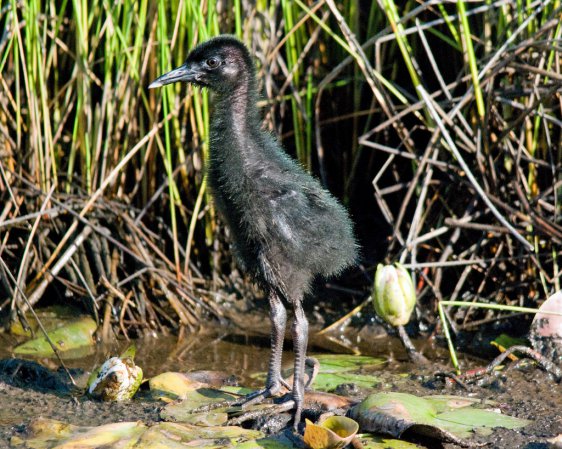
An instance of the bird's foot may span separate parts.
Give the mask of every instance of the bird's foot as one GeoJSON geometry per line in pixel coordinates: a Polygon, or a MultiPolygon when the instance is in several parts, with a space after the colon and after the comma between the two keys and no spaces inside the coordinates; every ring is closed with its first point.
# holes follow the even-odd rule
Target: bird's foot
{"type": "Polygon", "coordinates": [[[252,393],[238,400],[235,406],[241,407],[242,410],[234,414],[236,415],[227,421],[227,425],[240,425],[245,422],[250,421],[268,421],[270,417],[278,417],[282,414],[291,410],[295,407],[294,401],[292,401],[291,388],[289,384],[283,379],[280,376],[275,382],[268,381],[268,385],[263,389],[252,393]],[[271,400],[266,404],[267,399],[278,398],[273,404],[271,400]],[[252,407],[259,404],[261,407],[252,407]]]}
{"type": "Polygon", "coordinates": [[[293,393],[289,391],[277,399],[274,404],[270,404],[266,407],[248,410],[247,409],[254,405],[261,404],[267,399],[277,396],[279,394],[270,394],[267,388],[254,393],[242,398],[245,400],[234,405],[242,407],[242,414],[231,419],[226,423],[229,425],[239,425],[244,422],[270,416],[276,416],[280,414],[294,410],[293,417],[293,431],[298,434],[298,427],[300,423],[303,409],[303,400],[298,401],[294,398],[293,393]]]}
{"type": "Polygon", "coordinates": [[[280,378],[275,382],[261,390],[258,390],[242,396],[236,399],[227,400],[204,405],[194,409],[189,413],[206,413],[218,409],[223,408],[240,407],[244,410],[253,405],[259,404],[263,403],[266,399],[283,395],[291,390],[291,387],[284,379],[280,378]]]}
{"type": "Polygon", "coordinates": [[[235,406],[241,406],[243,409],[253,405],[262,403],[266,399],[281,396],[291,391],[291,386],[286,380],[280,377],[273,381],[269,381],[265,388],[261,390],[255,391],[242,397],[236,401],[235,406]]]}
{"type": "Polygon", "coordinates": [[[276,404],[270,404],[266,407],[244,411],[239,415],[232,418],[227,421],[226,425],[239,425],[248,421],[271,416],[278,416],[283,413],[288,412],[293,409],[295,405],[293,400],[287,394],[287,400],[276,404]]]}
{"type": "MultiPolygon", "coordinates": [[[[294,409],[293,430],[297,433],[302,414],[304,398],[300,400],[296,400],[293,393],[293,380],[292,376],[286,380],[280,376],[274,381],[270,380],[265,388],[258,390],[236,399],[210,404],[200,407],[191,411],[191,413],[204,413],[220,408],[241,407],[240,415],[232,417],[228,422],[229,425],[238,425],[244,422],[266,416],[274,416],[294,409]],[[267,407],[256,410],[248,410],[251,406],[264,403],[268,399],[278,397],[275,404],[270,403],[267,407]]],[[[308,357],[305,363],[305,379],[304,390],[308,392],[319,370],[319,362],[314,358],[308,357]]]]}

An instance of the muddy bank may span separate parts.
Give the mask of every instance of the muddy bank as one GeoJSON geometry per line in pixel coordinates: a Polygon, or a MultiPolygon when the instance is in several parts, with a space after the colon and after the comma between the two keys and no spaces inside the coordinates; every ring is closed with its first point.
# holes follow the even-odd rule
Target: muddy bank
{"type": "MultiPolygon", "coordinates": [[[[434,365],[421,370],[406,362],[402,354],[397,352],[398,356],[387,360],[373,375],[377,379],[373,388],[353,390],[356,399],[375,391],[398,391],[418,395],[451,394],[495,401],[497,409],[508,415],[531,420],[534,422],[520,431],[496,430],[491,436],[479,439],[492,448],[520,448],[535,449],[548,447],[547,439],[562,434],[562,389],[543,372],[531,366],[522,370],[510,369],[489,379],[484,386],[471,386],[469,391],[446,388],[439,382],[432,381],[434,372],[446,369],[446,360],[436,360],[434,365]]],[[[160,421],[159,411],[164,404],[150,399],[142,392],[133,400],[121,403],[107,403],[92,401],[75,390],[60,372],[49,370],[34,376],[20,369],[18,373],[4,369],[0,376],[0,442],[7,447],[12,436],[24,432],[26,424],[39,416],[59,420],[70,424],[93,426],[123,421],[141,421],[148,424],[160,421]]],[[[257,387],[263,382],[254,374],[265,371],[268,352],[267,338],[234,334],[210,337],[205,341],[177,343],[173,338],[147,344],[140,350],[140,361],[148,377],[167,370],[192,371],[200,369],[228,370],[227,374],[234,374],[244,386],[257,387]]],[[[81,360],[67,362],[78,382],[82,384],[87,373],[83,366],[92,365],[92,359],[104,358],[101,354],[81,360]]],[[[435,446],[435,442],[413,439],[422,447],[457,448],[451,444],[435,446]]],[[[379,341],[379,346],[387,347],[394,344],[379,341]]],[[[285,362],[290,365],[288,353],[285,362]]],[[[341,395],[350,390],[342,389],[341,395]]],[[[55,365],[51,360],[50,367],[55,365]]]]}

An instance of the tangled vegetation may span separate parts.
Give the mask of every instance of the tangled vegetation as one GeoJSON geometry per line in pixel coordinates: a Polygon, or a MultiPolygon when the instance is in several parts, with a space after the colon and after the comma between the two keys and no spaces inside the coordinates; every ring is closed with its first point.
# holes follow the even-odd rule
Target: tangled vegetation
{"type": "MultiPolygon", "coordinates": [[[[213,35],[231,32],[246,42],[256,56],[263,95],[263,126],[279,135],[287,149],[350,206],[363,249],[362,273],[350,273],[346,281],[356,292],[357,299],[367,295],[377,261],[399,260],[417,273],[422,319],[435,323],[438,301],[447,300],[533,307],[560,287],[562,228],[561,4],[559,0],[426,2],[304,0],[195,2],[131,1],[110,2],[10,0],[0,9],[0,306],[7,324],[41,301],[78,303],[101,321],[105,337],[112,328],[134,335],[179,325],[197,327],[201,314],[223,315],[229,292],[244,288],[228,251],[228,240],[210,202],[204,176],[210,106],[208,91],[177,85],[154,92],[145,88],[152,79],[182,63],[191,47],[213,35]]],[[[449,310],[449,321],[459,327],[470,327],[498,317],[498,312],[465,307],[449,310]]]]}

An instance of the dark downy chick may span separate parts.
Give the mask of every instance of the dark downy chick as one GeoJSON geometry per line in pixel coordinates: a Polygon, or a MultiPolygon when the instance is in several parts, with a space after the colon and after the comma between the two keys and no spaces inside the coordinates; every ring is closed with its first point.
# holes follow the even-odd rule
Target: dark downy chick
{"type": "Polygon", "coordinates": [[[261,129],[256,101],[258,97],[254,63],[248,49],[236,37],[220,36],[200,44],[191,52],[183,65],[156,79],[149,87],[153,88],[180,81],[207,87],[217,93],[210,125],[210,156],[208,168],[208,181],[217,209],[229,228],[233,243],[233,249],[239,264],[269,295],[271,327],[271,354],[265,390],[256,394],[263,397],[276,395],[282,389],[281,360],[286,321],[285,303],[290,304],[295,312],[292,330],[295,359],[294,382],[292,394],[296,407],[294,425],[295,429],[300,421],[304,394],[304,368],[308,335],[308,323],[302,308],[302,299],[316,276],[331,276],[354,264],[357,256],[357,247],[348,213],[321,184],[285,153],[279,143],[267,132],[261,129]]]}

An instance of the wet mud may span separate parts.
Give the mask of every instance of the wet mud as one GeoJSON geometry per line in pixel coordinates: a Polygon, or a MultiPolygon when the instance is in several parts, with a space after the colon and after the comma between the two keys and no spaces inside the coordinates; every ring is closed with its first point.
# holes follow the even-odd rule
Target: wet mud
{"type": "MultiPolygon", "coordinates": [[[[388,362],[375,373],[378,380],[372,391],[365,391],[346,385],[336,391],[342,395],[350,394],[357,399],[373,391],[397,391],[419,395],[450,394],[495,401],[497,410],[509,415],[534,421],[519,431],[498,429],[490,436],[478,439],[489,448],[518,448],[535,449],[551,447],[547,440],[562,434],[562,386],[554,382],[546,373],[531,365],[523,368],[509,368],[485,380],[482,385],[470,385],[468,391],[458,387],[446,387],[444,383],[435,380],[434,373],[450,369],[445,353],[436,349],[431,350],[433,364],[421,369],[408,362],[405,355],[395,340],[378,338],[376,345],[365,343],[361,351],[366,355],[384,354],[388,362]]],[[[160,420],[159,411],[164,404],[150,399],[141,391],[134,400],[118,403],[105,403],[91,400],[70,383],[65,373],[59,369],[56,361],[46,360],[20,362],[9,358],[10,341],[1,341],[0,360],[0,447],[9,447],[10,437],[24,432],[26,424],[40,416],[78,425],[93,426],[121,421],[140,421],[149,424],[160,420]]],[[[177,371],[218,370],[237,377],[241,385],[257,387],[264,381],[254,374],[266,371],[269,345],[266,333],[250,335],[231,334],[217,335],[205,333],[180,342],[174,337],[165,337],[138,342],[137,364],[143,368],[146,378],[165,371],[177,371]]],[[[108,356],[117,354],[128,342],[123,342],[112,347],[101,347],[93,354],[82,359],[65,361],[78,385],[84,385],[89,371],[108,356]]],[[[340,344],[336,341],[312,341],[312,352],[336,351],[340,344]]],[[[418,439],[405,435],[422,447],[455,448],[459,446],[418,439]]],[[[464,361],[474,366],[487,363],[473,359],[464,361]]],[[[289,350],[285,355],[286,365],[291,364],[291,355],[289,350]]],[[[417,346],[425,346],[428,342],[417,342],[417,346]]]]}

